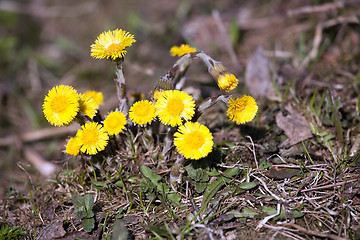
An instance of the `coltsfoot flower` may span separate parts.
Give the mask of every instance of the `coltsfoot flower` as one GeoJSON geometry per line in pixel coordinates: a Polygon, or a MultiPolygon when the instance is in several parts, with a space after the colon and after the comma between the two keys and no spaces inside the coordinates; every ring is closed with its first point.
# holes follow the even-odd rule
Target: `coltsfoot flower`
{"type": "Polygon", "coordinates": [[[85,115],[91,118],[91,119],[95,116],[99,105],[98,104],[91,96],[83,94],[79,94],[79,107],[81,112],[85,115]]]}
{"type": "Polygon", "coordinates": [[[159,97],[155,104],[156,108],[156,113],[162,123],[166,125],[170,125],[173,127],[182,124],[182,120],[190,120],[193,116],[195,112],[195,103],[192,97],[185,92],[177,90],[165,90],[159,97]]]}
{"type": "Polygon", "coordinates": [[[83,94],[86,96],[89,96],[93,98],[98,105],[98,107],[103,103],[103,99],[104,99],[102,92],[94,91],[87,91],[83,94]]]}
{"type": "Polygon", "coordinates": [[[141,100],[133,104],[129,111],[129,117],[133,123],[140,125],[145,125],[153,121],[154,118],[156,117],[155,106],[154,104],[147,100],[141,100]]]}
{"type": "Polygon", "coordinates": [[[44,115],[48,122],[55,126],[61,126],[70,124],[73,121],[79,110],[79,97],[77,91],[73,87],[65,85],[60,85],[52,88],[44,98],[43,109],[44,115]]]}
{"type": "Polygon", "coordinates": [[[125,127],[126,123],[126,118],[123,112],[115,111],[113,112],[112,112],[105,118],[104,123],[104,127],[109,134],[111,135],[115,135],[121,133],[125,127]]]}
{"type": "Polygon", "coordinates": [[[100,151],[104,150],[108,143],[109,139],[108,133],[106,131],[102,126],[102,125],[95,122],[88,122],[83,125],[81,129],[79,129],[76,135],[76,137],[80,146],[81,151],[90,155],[94,155],[98,153],[100,151]]]}
{"type": "Polygon", "coordinates": [[[77,139],[74,137],[70,137],[70,138],[67,143],[66,148],[66,153],[73,156],[77,156],[79,154],[80,150],[80,145],[78,143],[77,139]]]}
{"type": "Polygon", "coordinates": [[[236,88],[238,84],[238,79],[232,74],[227,73],[219,75],[218,79],[218,84],[219,88],[228,92],[236,88]]]}
{"type": "Polygon", "coordinates": [[[116,29],[116,30],[104,32],[99,35],[94,44],[91,45],[91,56],[97,59],[105,59],[103,58],[115,60],[119,58],[123,58],[127,52],[125,49],[130,46],[136,41],[133,35],[121,29],[116,29]]]}
{"type": "Polygon", "coordinates": [[[183,44],[180,46],[173,46],[170,50],[170,54],[173,56],[182,56],[189,53],[195,52],[198,50],[196,49],[191,47],[187,44],[183,44]]]}
{"type": "Polygon", "coordinates": [[[230,120],[236,122],[237,124],[241,124],[252,121],[256,114],[258,109],[258,107],[254,98],[250,96],[245,95],[240,98],[233,99],[229,99],[228,105],[227,116],[228,116],[230,120]]]}
{"type": "Polygon", "coordinates": [[[174,144],[178,152],[184,156],[185,158],[197,160],[201,158],[206,157],[212,150],[213,145],[214,145],[213,141],[213,137],[211,133],[207,127],[197,122],[186,122],[185,124],[180,126],[177,131],[174,135],[174,144]]]}

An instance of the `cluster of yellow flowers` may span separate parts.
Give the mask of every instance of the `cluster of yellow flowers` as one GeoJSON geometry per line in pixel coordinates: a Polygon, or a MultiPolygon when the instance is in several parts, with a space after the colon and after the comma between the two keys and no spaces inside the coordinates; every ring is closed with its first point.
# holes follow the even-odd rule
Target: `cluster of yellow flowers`
{"type": "MultiPolygon", "coordinates": [[[[143,127],[151,126],[151,122],[159,120],[163,124],[175,129],[173,142],[178,152],[188,159],[199,159],[207,156],[212,150],[214,144],[212,134],[206,126],[198,122],[192,120],[197,110],[193,97],[184,91],[171,89],[171,90],[158,89],[154,91],[153,101],[141,100],[134,103],[126,113],[118,110],[109,113],[103,121],[93,121],[103,100],[103,96],[101,92],[91,91],[80,94],[72,86],[60,85],[51,89],[45,97],[43,107],[44,116],[53,126],[66,126],[74,122],[80,123],[81,127],[73,138],[71,136],[66,146],[66,153],[75,156],[81,152],[85,154],[93,155],[105,149],[109,142],[109,135],[118,135],[127,129],[128,118],[133,124],[143,127]]],[[[102,33],[91,47],[91,56],[98,59],[110,59],[116,62],[123,59],[126,53],[125,49],[135,42],[134,36],[122,30],[115,30],[102,33]]],[[[245,95],[239,98],[229,98],[227,115],[231,121],[241,124],[251,121],[255,117],[258,107],[253,98],[245,95]]],[[[215,65],[212,74],[216,79],[220,88],[229,91],[237,86],[238,81],[234,75],[227,72],[226,68],[217,68],[215,65]]],[[[169,52],[174,56],[181,56],[198,52],[185,43],[179,47],[175,46],[169,52]]]]}

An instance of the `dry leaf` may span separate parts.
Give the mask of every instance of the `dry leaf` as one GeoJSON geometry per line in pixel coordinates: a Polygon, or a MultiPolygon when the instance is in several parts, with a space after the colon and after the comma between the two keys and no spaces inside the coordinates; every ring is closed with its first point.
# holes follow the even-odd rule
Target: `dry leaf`
{"type": "Polygon", "coordinates": [[[39,240],[43,240],[54,239],[64,237],[66,233],[63,227],[63,222],[57,221],[52,223],[44,229],[42,230],[37,239],[39,240]]]}
{"type": "Polygon", "coordinates": [[[288,139],[281,144],[281,146],[289,145],[291,146],[296,144],[297,143],[305,140],[312,137],[312,134],[309,128],[309,125],[306,119],[298,112],[292,107],[288,104],[285,108],[288,112],[289,113],[287,116],[283,116],[282,112],[277,113],[276,118],[276,122],[279,128],[283,130],[288,138],[288,139]]]}
{"type": "Polygon", "coordinates": [[[272,167],[271,169],[266,172],[266,175],[272,178],[279,179],[291,178],[300,174],[300,171],[296,169],[286,168],[272,167]]]}
{"type": "Polygon", "coordinates": [[[268,98],[274,98],[275,94],[272,83],[271,78],[269,65],[270,63],[268,59],[264,54],[263,48],[260,45],[256,50],[247,64],[246,69],[245,78],[245,82],[250,92],[250,94],[256,98],[259,98],[265,96],[268,98]]]}

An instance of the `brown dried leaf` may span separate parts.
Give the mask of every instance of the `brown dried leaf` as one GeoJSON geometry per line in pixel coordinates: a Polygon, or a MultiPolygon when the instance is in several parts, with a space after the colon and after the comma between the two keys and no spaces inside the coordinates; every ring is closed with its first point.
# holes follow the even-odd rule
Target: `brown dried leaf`
{"type": "Polygon", "coordinates": [[[288,112],[289,113],[287,116],[283,116],[282,112],[277,113],[276,118],[276,122],[279,128],[283,130],[288,138],[289,139],[285,141],[280,145],[282,146],[289,145],[291,146],[312,137],[312,134],[309,128],[309,125],[306,119],[298,112],[292,107],[288,104],[285,108],[288,112]]]}
{"type": "Polygon", "coordinates": [[[300,171],[295,169],[287,168],[272,167],[269,171],[266,172],[266,176],[267,175],[272,178],[279,179],[291,178],[295,176],[299,175],[300,171]]]}
{"type": "Polygon", "coordinates": [[[58,221],[52,223],[44,229],[43,230],[39,235],[38,240],[45,240],[59,238],[64,237],[66,233],[63,227],[63,223],[58,221]]]}
{"type": "Polygon", "coordinates": [[[246,69],[245,78],[245,82],[249,90],[251,95],[257,98],[265,96],[268,98],[273,98],[275,95],[271,79],[269,63],[270,64],[268,58],[264,54],[263,48],[260,45],[256,50],[247,64],[246,69]]]}

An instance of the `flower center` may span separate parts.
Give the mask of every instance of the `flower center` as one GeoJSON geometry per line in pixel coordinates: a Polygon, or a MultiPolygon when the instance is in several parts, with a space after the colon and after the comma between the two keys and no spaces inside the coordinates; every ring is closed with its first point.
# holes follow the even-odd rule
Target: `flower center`
{"type": "Polygon", "coordinates": [[[244,110],[246,106],[246,102],[242,101],[237,103],[236,103],[234,107],[236,112],[240,112],[244,110]]]}
{"type": "Polygon", "coordinates": [[[170,115],[174,116],[178,116],[183,112],[184,108],[184,102],[179,99],[170,99],[167,104],[166,107],[166,109],[170,115]]]}
{"type": "Polygon", "coordinates": [[[140,106],[142,107],[138,107],[136,110],[136,114],[141,117],[145,117],[145,116],[149,115],[149,108],[148,110],[147,106],[140,106]]]}
{"type": "Polygon", "coordinates": [[[116,128],[119,124],[119,119],[117,118],[112,118],[111,120],[110,118],[109,124],[110,128],[116,128]]]}
{"type": "Polygon", "coordinates": [[[90,146],[95,144],[99,139],[99,133],[97,129],[85,129],[83,133],[83,137],[82,141],[84,145],[90,146]]]}
{"type": "Polygon", "coordinates": [[[66,97],[61,95],[59,96],[54,97],[52,101],[51,102],[51,107],[52,111],[56,113],[60,113],[64,112],[67,108],[69,104],[66,97]]]}
{"type": "Polygon", "coordinates": [[[203,145],[205,142],[204,136],[201,132],[197,131],[193,131],[185,136],[184,139],[185,142],[190,149],[200,149],[203,145]]]}
{"type": "Polygon", "coordinates": [[[119,43],[111,43],[107,48],[108,52],[112,53],[115,52],[121,51],[121,47],[119,43]]]}

